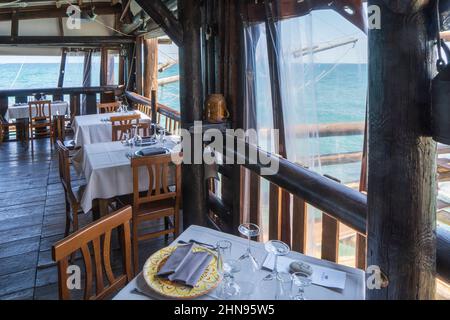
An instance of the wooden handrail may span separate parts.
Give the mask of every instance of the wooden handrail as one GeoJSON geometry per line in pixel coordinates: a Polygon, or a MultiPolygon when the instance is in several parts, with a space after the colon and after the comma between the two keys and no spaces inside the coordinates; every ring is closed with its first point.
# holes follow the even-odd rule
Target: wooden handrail
{"type": "Polygon", "coordinates": [[[69,94],[76,93],[95,93],[108,91],[123,90],[123,86],[97,86],[95,87],[73,87],[51,88],[41,88],[19,89],[14,89],[0,90],[0,96],[29,96],[40,93],[55,95],[69,94]]]}
{"type": "MultiPolygon", "coordinates": [[[[255,146],[245,143],[245,154],[240,153],[238,150],[227,148],[228,155],[235,155],[235,160],[246,161],[242,165],[260,176],[290,193],[302,199],[313,206],[348,226],[364,236],[366,235],[367,211],[367,197],[366,195],[305,168],[272,154],[265,152],[255,146]],[[279,169],[277,173],[273,175],[267,175],[261,176],[261,170],[268,166],[261,163],[254,164],[249,162],[249,150],[256,148],[259,152],[263,153],[272,161],[278,161],[279,169]]],[[[448,282],[450,281],[450,261],[448,253],[450,246],[450,231],[442,226],[438,226],[436,231],[437,235],[437,261],[436,261],[438,277],[448,282]]]]}

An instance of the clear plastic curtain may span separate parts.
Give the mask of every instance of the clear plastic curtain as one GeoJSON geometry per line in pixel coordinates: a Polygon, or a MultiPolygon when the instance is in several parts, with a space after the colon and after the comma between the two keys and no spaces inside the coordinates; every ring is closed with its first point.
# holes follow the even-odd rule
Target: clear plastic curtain
{"type": "MultiPolygon", "coordinates": [[[[270,133],[273,128],[271,85],[269,66],[267,55],[267,44],[266,31],[264,23],[250,25],[245,28],[245,46],[246,50],[245,73],[245,107],[246,113],[244,116],[245,129],[253,129],[257,130],[257,144],[263,149],[272,152],[275,150],[273,137],[270,133]]],[[[268,230],[269,200],[269,184],[267,180],[261,178],[260,185],[260,215],[261,219],[260,223],[264,232],[263,239],[268,230]]],[[[245,174],[245,192],[243,216],[245,221],[249,215],[249,177],[250,173],[246,169],[245,174]]]]}
{"type": "MultiPolygon", "coordinates": [[[[358,135],[341,133],[351,128],[364,127],[367,88],[366,37],[362,32],[331,9],[312,13],[307,15],[275,22],[276,43],[277,60],[279,71],[287,156],[288,160],[297,163],[321,174],[326,174],[352,187],[357,187],[360,175],[363,140],[362,130],[358,135]]],[[[246,63],[246,127],[258,129],[258,145],[269,151],[274,151],[273,141],[267,133],[273,127],[271,85],[268,59],[266,26],[262,23],[245,27],[246,63]]],[[[321,222],[322,213],[313,207],[308,207],[307,251],[309,255],[320,256],[321,222]]],[[[263,229],[268,230],[268,201],[269,184],[262,178],[260,211],[263,229]]],[[[349,234],[345,236],[350,251],[354,250],[354,236],[348,229],[340,228],[349,234]]],[[[249,209],[244,207],[244,220],[249,209]]],[[[343,255],[352,255],[347,252],[343,255]]]]}

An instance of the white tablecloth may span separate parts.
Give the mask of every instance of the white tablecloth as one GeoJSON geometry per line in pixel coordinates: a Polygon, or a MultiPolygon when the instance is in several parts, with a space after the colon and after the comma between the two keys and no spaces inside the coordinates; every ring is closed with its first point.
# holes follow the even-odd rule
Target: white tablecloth
{"type": "MultiPolygon", "coordinates": [[[[18,105],[12,105],[8,107],[8,110],[5,116],[6,120],[8,121],[11,119],[29,118],[29,108],[28,104],[20,104],[18,105]]],[[[69,106],[68,102],[63,101],[59,102],[52,102],[51,104],[52,112],[52,116],[57,114],[64,115],[69,114],[69,106]]],[[[48,106],[45,110],[46,115],[48,115],[48,106]]],[[[32,109],[35,110],[35,108],[32,109]]],[[[35,113],[32,114],[35,115],[35,113]]]]}
{"type": "MultiPolygon", "coordinates": [[[[91,144],[87,144],[74,156],[73,161],[75,167],[79,174],[84,174],[87,184],[81,202],[81,207],[85,213],[92,209],[92,201],[95,199],[109,199],[116,196],[125,195],[133,193],[133,183],[132,170],[130,160],[126,155],[131,149],[119,142],[111,142],[91,144]]],[[[148,173],[142,168],[140,175],[140,190],[148,190],[148,173]]],[[[165,146],[170,149],[174,147],[176,138],[168,136],[165,146]]],[[[174,180],[174,170],[169,170],[169,181],[171,184],[174,180]]],[[[159,143],[154,146],[161,146],[159,143]]],[[[134,149],[136,152],[139,148],[134,149]]]]}
{"type": "MultiPolygon", "coordinates": [[[[311,257],[295,252],[291,252],[288,257],[305,262],[313,266],[319,266],[345,272],[346,276],[345,288],[342,290],[326,288],[316,285],[312,285],[305,288],[305,298],[313,300],[361,300],[365,299],[365,274],[363,270],[356,269],[311,257]]],[[[214,245],[217,241],[225,239],[232,242],[232,255],[236,258],[240,257],[245,251],[248,241],[242,238],[210,229],[198,226],[190,226],[187,230],[180,235],[173,243],[175,243],[180,240],[188,241],[194,239],[197,241],[214,245]]],[[[148,300],[149,297],[133,293],[133,289],[137,288],[155,299],[165,299],[159,296],[148,287],[141,273],[136,277],[114,297],[117,300],[148,300]]],[[[269,299],[272,300],[275,294],[275,289],[269,292],[260,290],[257,288],[251,296],[242,297],[242,299],[263,300],[269,299]]],[[[262,262],[267,254],[264,248],[264,244],[252,241],[251,245],[253,254],[258,261],[262,262]]],[[[213,291],[207,295],[199,298],[210,300],[218,299],[217,294],[213,291]]],[[[240,279],[246,279],[248,274],[243,270],[235,275],[239,284],[240,279]]],[[[258,272],[255,283],[259,283],[259,280],[269,273],[263,270],[258,272]]]]}
{"type": "Polygon", "coordinates": [[[136,113],[140,114],[141,118],[140,122],[141,121],[150,121],[150,117],[143,113],[139,111],[135,111],[124,114],[125,113],[113,113],[99,114],[87,115],[79,116],[75,117],[73,125],[74,133],[74,139],[76,146],[83,147],[81,146],[85,145],[104,142],[108,142],[112,141],[112,123],[108,121],[102,121],[102,119],[109,119],[113,116],[122,116],[128,114],[128,115],[136,113]]]}

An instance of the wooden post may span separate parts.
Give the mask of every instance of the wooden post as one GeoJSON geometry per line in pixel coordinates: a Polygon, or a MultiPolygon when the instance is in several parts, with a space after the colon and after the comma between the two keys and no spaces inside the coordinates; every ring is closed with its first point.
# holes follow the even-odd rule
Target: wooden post
{"type": "Polygon", "coordinates": [[[377,265],[389,280],[387,288],[367,290],[367,298],[372,299],[433,299],[435,291],[436,247],[436,212],[435,208],[436,194],[436,143],[424,134],[430,108],[430,83],[434,61],[430,25],[430,14],[424,10],[429,1],[398,1],[369,0],[368,5],[377,5],[381,10],[381,28],[369,30],[369,114],[368,191],[368,239],[367,266],[377,265]]]}
{"type": "Polygon", "coordinates": [[[150,98],[152,90],[158,91],[158,41],[157,37],[152,39],[148,39],[144,40],[144,96],[150,98]]]}
{"type": "Polygon", "coordinates": [[[140,95],[144,94],[143,93],[143,68],[142,63],[143,65],[142,58],[142,54],[143,56],[142,49],[142,37],[138,37],[136,40],[135,57],[135,65],[136,85],[136,92],[140,95]]]}
{"type": "MultiPolygon", "coordinates": [[[[92,50],[89,50],[85,52],[84,61],[83,68],[84,66],[83,75],[83,87],[90,87],[91,85],[91,72],[92,68],[91,64],[92,58],[92,50]]],[[[92,97],[87,95],[83,95],[83,100],[82,107],[84,111],[82,114],[93,114],[97,113],[96,103],[93,103],[92,97]]]]}
{"type": "MultiPolygon", "coordinates": [[[[179,54],[180,62],[180,98],[181,124],[183,129],[188,129],[192,126],[194,121],[201,121],[203,116],[203,109],[201,59],[201,40],[200,36],[201,18],[200,2],[196,0],[178,0],[179,19],[183,30],[183,39],[179,54]]],[[[204,166],[201,164],[183,164],[182,168],[183,190],[183,221],[185,229],[193,224],[202,225],[206,225],[207,212],[207,191],[206,182],[204,178],[204,166]]]]}

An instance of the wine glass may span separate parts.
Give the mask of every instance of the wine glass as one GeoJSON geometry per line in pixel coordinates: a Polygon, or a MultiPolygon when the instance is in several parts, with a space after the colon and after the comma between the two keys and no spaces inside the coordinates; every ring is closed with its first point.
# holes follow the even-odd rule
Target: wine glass
{"type": "Polygon", "coordinates": [[[258,225],[251,223],[244,223],[240,225],[239,224],[238,230],[241,234],[247,237],[248,241],[248,245],[246,251],[239,259],[239,260],[243,260],[248,259],[250,260],[254,270],[258,270],[259,269],[259,265],[256,259],[252,253],[251,252],[251,239],[252,237],[256,237],[260,235],[260,229],[258,225]]]}
{"type": "Polygon", "coordinates": [[[231,249],[232,245],[230,241],[224,240],[220,240],[216,244],[218,255],[217,261],[218,271],[222,281],[220,285],[218,295],[222,298],[227,299],[232,298],[236,298],[240,293],[240,286],[236,283],[234,278],[234,274],[239,272],[241,268],[238,260],[233,259],[231,256],[231,249]]]}
{"type": "Polygon", "coordinates": [[[307,273],[303,272],[296,272],[292,274],[292,290],[291,288],[292,294],[292,300],[306,300],[304,291],[305,287],[309,286],[312,282],[311,275],[307,273]]]}
{"type": "Polygon", "coordinates": [[[274,266],[272,272],[263,279],[265,280],[276,280],[276,279],[278,272],[278,257],[281,256],[287,255],[290,251],[290,249],[288,245],[281,241],[277,240],[271,240],[265,243],[265,249],[269,254],[273,254],[274,256],[274,266]]]}

